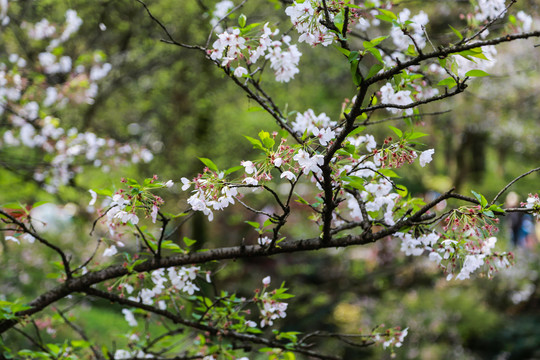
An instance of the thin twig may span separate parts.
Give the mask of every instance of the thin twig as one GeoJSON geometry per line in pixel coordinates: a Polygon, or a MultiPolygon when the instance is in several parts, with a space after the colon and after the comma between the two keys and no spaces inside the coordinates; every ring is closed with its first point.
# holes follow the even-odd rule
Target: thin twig
{"type": "Polygon", "coordinates": [[[527,176],[534,172],[539,171],[540,171],[540,167],[538,167],[518,176],[504,187],[494,198],[490,203],[489,206],[493,205],[502,194],[511,186],[516,182],[522,178],[527,176]]]}

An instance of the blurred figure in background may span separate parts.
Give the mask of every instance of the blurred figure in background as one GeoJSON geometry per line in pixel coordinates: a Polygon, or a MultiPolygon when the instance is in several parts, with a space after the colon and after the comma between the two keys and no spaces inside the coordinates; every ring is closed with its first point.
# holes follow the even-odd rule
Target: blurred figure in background
{"type": "MultiPolygon", "coordinates": [[[[534,218],[532,215],[520,212],[509,212],[506,216],[510,230],[510,236],[513,247],[525,247],[532,248],[536,242],[536,235],[534,218]]],[[[516,208],[520,206],[518,193],[511,192],[506,196],[505,205],[506,208],[516,208]]]]}

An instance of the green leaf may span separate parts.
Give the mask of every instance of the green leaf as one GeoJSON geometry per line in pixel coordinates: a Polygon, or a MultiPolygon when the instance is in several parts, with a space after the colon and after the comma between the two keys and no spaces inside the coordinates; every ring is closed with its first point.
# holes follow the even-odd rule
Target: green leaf
{"type": "Polygon", "coordinates": [[[443,68],[447,67],[446,66],[447,59],[445,58],[441,59],[438,59],[439,63],[439,65],[443,68]]]}
{"type": "Polygon", "coordinates": [[[263,228],[266,227],[271,226],[273,223],[271,219],[270,218],[268,219],[264,222],[262,226],[263,228]]]}
{"type": "Polygon", "coordinates": [[[218,172],[219,171],[217,166],[211,160],[207,158],[200,158],[198,159],[211,170],[218,172]]]}
{"type": "Polygon", "coordinates": [[[245,167],[241,166],[234,166],[236,167],[232,167],[228,169],[223,173],[226,175],[227,175],[242,169],[245,167]]]}
{"type": "Polygon", "coordinates": [[[339,30],[339,34],[343,32],[344,20],[344,10],[341,10],[334,18],[334,23],[338,29],[339,30]]]}
{"type": "Polygon", "coordinates": [[[456,61],[451,64],[451,69],[450,69],[453,74],[457,76],[458,76],[458,63],[456,61]]]}
{"type": "Polygon", "coordinates": [[[347,135],[350,136],[354,136],[358,134],[367,128],[364,126],[359,126],[356,128],[347,135]]]}
{"type": "Polygon", "coordinates": [[[97,195],[107,196],[111,196],[113,195],[113,191],[108,189],[101,189],[99,190],[93,190],[95,191],[97,195]]]}
{"type": "Polygon", "coordinates": [[[396,174],[393,170],[389,169],[382,169],[378,170],[379,173],[389,178],[394,178],[392,177],[399,178],[400,178],[400,176],[396,174]]]}
{"type": "Polygon", "coordinates": [[[393,23],[394,19],[393,18],[382,14],[379,14],[374,17],[383,21],[393,23]]]}
{"type": "Polygon", "coordinates": [[[260,225],[258,222],[246,221],[244,222],[250,225],[256,229],[259,229],[260,225]]]}
{"type": "Polygon", "coordinates": [[[391,11],[389,10],[379,8],[378,11],[385,15],[393,20],[398,20],[397,16],[391,11]]]}
{"type": "Polygon", "coordinates": [[[413,57],[415,57],[419,55],[414,45],[412,44],[411,43],[408,47],[407,52],[406,50],[406,55],[413,57]]]}
{"type": "Polygon", "coordinates": [[[401,130],[397,128],[392,126],[388,126],[399,138],[403,138],[402,137],[403,134],[401,130]]]}
{"type": "Polygon", "coordinates": [[[463,35],[456,29],[450,25],[449,26],[451,29],[456,35],[457,37],[458,35],[459,40],[462,40],[463,39],[463,35]]]}
{"type": "Polygon", "coordinates": [[[309,205],[309,202],[308,202],[304,199],[298,194],[295,191],[295,195],[296,195],[298,199],[294,201],[307,205],[309,205]]]}
{"type": "Polygon", "coordinates": [[[378,48],[373,47],[371,48],[366,49],[366,51],[370,52],[379,62],[383,63],[382,57],[380,52],[378,48]]]}
{"type": "Polygon", "coordinates": [[[505,213],[505,210],[499,205],[494,204],[492,205],[488,208],[486,209],[488,210],[496,212],[500,212],[505,213]]]}
{"type": "Polygon", "coordinates": [[[474,69],[476,70],[471,70],[466,73],[465,76],[474,77],[480,77],[489,76],[491,75],[482,70],[474,69]]]}
{"type": "Polygon", "coordinates": [[[187,247],[191,247],[193,245],[198,241],[194,240],[193,240],[186,237],[185,238],[184,236],[183,241],[186,245],[187,247]]]}
{"type": "Polygon", "coordinates": [[[457,84],[454,78],[453,77],[449,77],[447,78],[442,80],[436,85],[441,86],[446,86],[450,88],[450,89],[456,86],[457,84]]]}
{"type": "Polygon", "coordinates": [[[72,340],[71,343],[73,347],[84,348],[86,348],[90,346],[90,343],[88,341],[80,340],[72,340]]]}
{"type": "Polygon", "coordinates": [[[405,198],[408,194],[408,190],[405,186],[401,185],[398,185],[396,191],[402,198],[405,198]]]}
{"type": "Polygon", "coordinates": [[[475,197],[480,203],[483,209],[488,203],[485,197],[482,195],[472,190],[471,191],[472,193],[475,197]]]}
{"type": "Polygon", "coordinates": [[[139,183],[134,179],[128,178],[126,180],[126,184],[129,186],[136,187],[140,187],[139,183]]]}
{"type": "Polygon", "coordinates": [[[243,28],[244,28],[246,24],[247,20],[247,19],[246,15],[242,14],[241,14],[238,19],[238,23],[242,29],[243,28]]]}
{"type": "Polygon", "coordinates": [[[25,208],[21,203],[15,202],[10,203],[4,204],[0,206],[1,207],[5,209],[21,209],[25,208]]]}
{"type": "Polygon", "coordinates": [[[376,64],[372,66],[369,71],[365,78],[368,79],[376,75],[380,70],[384,68],[385,67],[381,64],[376,64]]]}
{"type": "Polygon", "coordinates": [[[424,133],[418,132],[413,132],[413,133],[406,135],[406,138],[410,140],[416,139],[422,137],[427,136],[429,135],[424,133]]]}
{"type": "Polygon", "coordinates": [[[344,49],[338,46],[334,46],[335,48],[346,56],[349,57],[350,53],[351,53],[350,50],[344,49]]]}
{"type": "Polygon", "coordinates": [[[51,352],[55,355],[59,355],[61,349],[58,345],[54,344],[47,344],[47,346],[51,352]]]}
{"type": "Polygon", "coordinates": [[[264,150],[264,148],[261,142],[257,139],[252,138],[248,136],[243,136],[252,143],[254,148],[264,150]]]}
{"type": "Polygon", "coordinates": [[[265,131],[262,131],[258,134],[262,142],[266,148],[270,149],[274,146],[275,142],[274,139],[271,138],[269,133],[265,131]]]}
{"type": "Polygon", "coordinates": [[[370,43],[374,45],[375,46],[379,45],[381,42],[388,38],[388,36],[382,36],[380,37],[375,38],[371,40],[370,39],[370,43]]]}
{"type": "Polygon", "coordinates": [[[264,111],[264,108],[260,106],[254,106],[249,108],[248,107],[247,112],[253,112],[264,111]]]}

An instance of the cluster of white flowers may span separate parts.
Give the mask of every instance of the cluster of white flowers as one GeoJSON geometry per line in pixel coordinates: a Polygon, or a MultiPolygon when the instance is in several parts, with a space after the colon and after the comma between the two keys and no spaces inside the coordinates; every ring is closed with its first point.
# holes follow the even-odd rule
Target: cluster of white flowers
{"type": "Polygon", "coordinates": [[[42,20],[33,25],[25,22],[23,22],[22,27],[26,29],[28,34],[29,38],[36,40],[42,40],[46,38],[52,37],[56,32],[56,27],[47,20],[48,19],[43,18],[42,20]]]}
{"type": "Polygon", "coordinates": [[[290,45],[290,36],[283,36],[283,42],[274,41],[272,46],[268,48],[268,53],[265,57],[270,60],[270,66],[274,71],[276,81],[281,82],[288,82],[293,79],[295,74],[299,73],[298,65],[302,54],[298,50],[296,45],[290,45]],[[285,43],[288,47],[284,51],[280,45],[285,43]]]}
{"type": "MultiPolygon", "coordinates": [[[[286,317],[286,312],[288,305],[287,303],[281,302],[276,301],[270,298],[269,294],[265,292],[261,297],[262,307],[260,310],[262,318],[260,326],[262,327],[269,326],[273,326],[273,320],[286,317]]],[[[267,275],[262,281],[265,289],[268,287],[271,281],[271,277],[267,275]]]]}
{"type": "Polygon", "coordinates": [[[405,338],[408,334],[408,328],[405,328],[405,329],[395,334],[398,336],[391,337],[387,340],[383,342],[383,348],[385,349],[389,347],[397,347],[397,348],[401,347],[405,338]]]}
{"type": "Polygon", "coordinates": [[[210,54],[210,58],[214,60],[222,59],[222,66],[228,66],[231,62],[240,58],[243,56],[241,51],[246,48],[246,39],[240,35],[240,29],[235,28],[230,32],[226,31],[218,35],[218,39],[213,43],[213,49],[210,54]]]}
{"type": "MultiPolygon", "coordinates": [[[[21,238],[27,241],[28,243],[33,244],[35,241],[36,240],[34,236],[28,233],[26,233],[21,235],[21,238]]],[[[10,235],[8,236],[6,236],[5,239],[7,241],[11,241],[17,244],[20,244],[20,242],[18,238],[14,236],[10,235]]]]}
{"type": "Polygon", "coordinates": [[[107,213],[107,219],[110,227],[113,228],[113,223],[118,222],[125,224],[129,222],[134,225],[138,224],[139,220],[138,216],[135,214],[134,210],[130,211],[125,211],[126,207],[131,205],[131,201],[125,198],[123,194],[116,194],[112,197],[112,201],[110,204],[110,209],[107,213]]]}
{"type": "Polygon", "coordinates": [[[532,31],[532,27],[533,19],[530,15],[526,14],[524,11],[519,11],[516,15],[517,20],[521,21],[522,23],[519,29],[519,31],[526,32],[532,31]]]}
{"type": "MultiPolygon", "coordinates": [[[[193,180],[195,187],[193,195],[188,198],[187,202],[191,206],[193,211],[201,211],[208,217],[209,221],[213,220],[213,210],[222,210],[235,202],[234,198],[238,193],[237,189],[234,187],[225,186],[217,187],[204,179],[197,178],[193,180]]],[[[184,191],[188,190],[192,183],[186,178],[182,178],[181,180],[183,184],[182,190],[184,191]]],[[[220,181],[223,177],[223,172],[217,176],[220,181]]]]}
{"type": "MultiPolygon", "coordinates": [[[[418,256],[422,255],[426,251],[433,251],[433,248],[440,238],[438,234],[434,232],[432,233],[422,235],[417,238],[408,233],[401,233],[399,232],[395,235],[402,240],[401,249],[407,256],[418,256]]],[[[435,260],[431,256],[430,257],[431,260],[435,260]]]]}
{"type": "Polygon", "coordinates": [[[336,132],[331,128],[337,124],[337,123],[329,118],[324,112],[319,115],[317,117],[312,109],[309,109],[303,113],[297,113],[295,120],[292,123],[292,129],[296,132],[302,134],[305,132],[310,133],[319,139],[319,143],[323,146],[327,146],[330,141],[335,138],[336,132]]]}
{"type": "MultiPolygon", "coordinates": [[[[69,86],[62,84],[47,87],[36,92],[23,91],[24,86],[29,82],[23,77],[26,73],[26,60],[17,54],[10,54],[8,63],[0,63],[0,115],[4,113],[6,108],[11,109],[8,118],[10,126],[0,135],[0,148],[20,146],[42,150],[44,154],[52,154],[52,161],[45,167],[41,166],[36,169],[33,176],[36,181],[44,184],[44,188],[50,192],[56,192],[59,186],[67,184],[82,168],[76,164],[82,158],[107,172],[108,166],[102,159],[111,159],[115,166],[129,163],[148,162],[154,157],[149,150],[133,145],[122,145],[111,139],[104,139],[90,132],[80,133],[74,128],[66,131],[60,124],[60,120],[49,116],[40,119],[40,114],[50,107],[63,107],[70,101],[92,103],[98,88],[96,82],[107,75],[111,68],[110,63],[104,63],[101,55],[97,52],[93,58],[93,64],[87,69],[81,64],[72,70],[72,59],[68,56],[58,57],[50,52],[40,52],[38,59],[45,74],[68,73],[69,86]],[[31,93],[32,99],[27,99],[26,93],[31,93]]],[[[37,25],[24,24],[30,37],[41,39],[56,36],[55,27],[43,18],[37,25]]],[[[64,42],[80,27],[80,19],[73,10],[66,12],[67,23],[64,30],[58,39],[64,42]]]]}
{"type": "Polygon", "coordinates": [[[478,0],[478,5],[476,8],[476,13],[475,18],[480,21],[490,20],[496,18],[501,15],[505,12],[506,4],[506,0],[478,0]]]}
{"type": "Polygon", "coordinates": [[[125,360],[135,358],[141,359],[142,358],[155,358],[155,356],[151,354],[147,354],[140,350],[129,351],[127,350],[120,349],[115,351],[114,355],[114,359],[119,360],[125,360]]]}
{"type": "Polygon", "coordinates": [[[68,40],[71,36],[78,31],[83,22],[81,18],[77,14],[76,10],[68,9],[65,14],[66,20],[63,31],[58,38],[52,39],[48,47],[48,50],[52,50],[68,40]]]}
{"type": "Polygon", "coordinates": [[[315,175],[319,175],[322,171],[320,167],[324,162],[324,155],[316,154],[310,157],[309,153],[301,149],[297,153],[293,158],[299,165],[303,171],[304,174],[308,174],[311,170],[315,175]]]}
{"type": "Polygon", "coordinates": [[[428,15],[422,11],[418,14],[410,18],[411,13],[409,9],[405,8],[399,13],[398,18],[399,23],[403,23],[410,21],[406,28],[410,36],[405,35],[403,31],[400,27],[392,27],[390,35],[398,51],[404,51],[408,49],[409,45],[414,45],[413,41],[410,37],[414,38],[414,41],[419,48],[422,49],[426,46],[426,40],[424,32],[424,26],[428,24],[429,20],[428,15]]]}
{"type": "Polygon", "coordinates": [[[407,256],[419,256],[429,251],[429,260],[439,265],[448,272],[447,279],[448,281],[455,277],[458,280],[464,280],[470,278],[470,275],[482,266],[489,264],[490,268],[490,273],[498,268],[508,267],[510,263],[505,253],[500,255],[494,256],[493,251],[497,240],[494,236],[484,240],[479,240],[480,247],[472,242],[466,243],[464,247],[458,247],[458,240],[445,239],[439,242],[440,237],[436,232],[422,235],[417,238],[408,233],[398,233],[395,235],[402,240],[401,249],[407,256]],[[456,260],[461,260],[463,263],[459,273],[455,274],[455,268],[456,260]],[[453,260],[447,265],[442,264],[443,260],[453,260]]]}
{"type": "MultiPolygon", "coordinates": [[[[381,96],[381,102],[385,104],[392,105],[398,105],[402,106],[407,105],[413,103],[413,99],[411,97],[411,91],[407,90],[401,90],[396,92],[393,87],[390,83],[386,83],[380,90],[381,96]]],[[[413,115],[413,109],[409,108],[404,110],[399,108],[390,108],[392,107],[386,109],[395,114],[400,113],[404,111],[408,115],[413,115]]]]}
{"type": "Polygon", "coordinates": [[[293,131],[302,134],[305,132],[313,134],[315,130],[316,131],[320,129],[329,128],[336,126],[337,122],[333,121],[323,112],[317,116],[312,109],[309,109],[303,113],[297,113],[295,120],[291,123],[293,131]]]}
{"type": "MultiPolygon", "coordinates": [[[[166,291],[171,292],[180,291],[186,294],[191,295],[200,290],[194,282],[197,276],[200,271],[200,267],[195,266],[176,268],[173,267],[168,268],[166,273],[164,269],[155,270],[151,272],[151,280],[153,284],[153,288],[142,288],[137,295],[128,297],[129,300],[140,302],[147,305],[153,305],[156,298],[157,298],[166,291]]],[[[123,286],[129,294],[133,294],[134,288],[128,284],[124,284],[123,286]]],[[[167,308],[166,302],[162,300],[157,302],[159,308],[163,310],[167,308]]],[[[210,282],[209,272],[208,274],[207,272],[206,281],[210,282]]]]}
{"type": "Polygon", "coordinates": [[[277,82],[289,82],[299,72],[298,65],[302,54],[298,50],[296,45],[290,45],[290,36],[283,36],[281,41],[271,39],[279,34],[279,30],[272,31],[267,22],[262,28],[262,33],[259,37],[255,37],[248,39],[241,35],[240,29],[237,28],[218,34],[218,38],[213,44],[213,49],[209,51],[210,58],[214,60],[221,60],[221,65],[229,67],[234,61],[238,62],[238,66],[234,69],[234,76],[239,77],[247,74],[247,69],[239,64],[241,60],[246,60],[249,64],[253,64],[261,57],[270,61],[270,66],[274,73],[277,82]]]}
{"type": "Polygon", "coordinates": [[[265,293],[262,299],[263,306],[261,310],[261,314],[262,318],[260,325],[262,328],[266,326],[273,326],[273,320],[280,318],[286,318],[286,312],[288,305],[287,303],[274,301],[269,299],[265,293]]]}
{"type": "Polygon", "coordinates": [[[323,20],[323,15],[320,10],[319,1],[307,0],[301,3],[294,1],[292,5],[286,8],[285,12],[290,18],[294,26],[300,35],[298,42],[305,42],[313,46],[321,44],[327,46],[333,43],[335,36],[331,33],[328,30],[320,21],[323,20]]]}
{"type": "MultiPolygon", "coordinates": [[[[383,217],[386,224],[390,226],[395,224],[395,221],[393,217],[396,199],[400,196],[396,193],[391,193],[392,185],[388,180],[382,178],[377,181],[369,183],[365,186],[365,190],[360,192],[360,196],[365,205],[365,208],[368,213],[376,213],[383,211],[383,217]]],[[[356,198],[349,194],[346,195],[347,200],[346,204],[349,211],[349,216],[356,221],[363,221],[364,219],[361,209],[356,198]]],[[[365,177],[372,177],[376,174],[369,169],[375,166],[366,162],[364,165],[365,169],[354,172],[350,175],[365,177]]],[[[369,220],[374,220],[369,214],[368,215],[369,220]]]]}

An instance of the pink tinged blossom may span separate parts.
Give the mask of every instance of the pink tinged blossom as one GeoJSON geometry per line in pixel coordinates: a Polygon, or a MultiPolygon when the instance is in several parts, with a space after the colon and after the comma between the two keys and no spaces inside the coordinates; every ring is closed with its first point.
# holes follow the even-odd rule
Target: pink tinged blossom
{"type": "Polygon", "coordinates": [[[282,165],[283,161],[283,159],[279,157],[275,159],[274,159],[273,163],[276,167],[280,167],[282,165]]]}
{"type": "Polygon", "coordinates": [[[182,191],[185,191],[189,189],[191,185],[191,183],[187,178],[183,177],[181,179],[182,185],[183,183],[182,187],[182,191]]]}
{"type": "Polygon", "coordinates": [[[321,172],[320,165],[323,165],[324,161],[324,157],[321,155],[315,155],[311,158],[308,153],[301,149],[300,149],[296,155],[294,155],[293,159],[298,162],[298,163],[303,170],[303,174],[308,174],[311,170],[314,174],[318,174],[321,172]]]}
{"type": "Polygon", "coordinates": [[[323,146],[327,146],[329,142],[330,141],[335,138],[335,132],[329,128],[323,129],[315,128],[311,131],[314,136],[319,138],[319,143],[323,146]]]}
{"type": "Polygon", "coordinates": [[[265,236],[266,237],[259,237],[258,240],[258,244],[262,246],[269,245],[272,241],[271,239],[265,236]]]}
{"type": "Polygon", "coordinates": [[[285,178],[291,181],[295,181],[297,176],[290,171],[285,171],[281,174],[280,178],[285,178]]]}
{"type": "Polygon", "coordinates": [[[402,330],[399,336],[395,345],[397,348],[401,347],[404,340],[408,333],[408,328],[407,328],[403,330],[402,330]]]}
{"type": "Polygon", "coordinates": [[[246,326],[251,327],[251,328],[256,327],[257,324],[253,321],[250,320],[246,321],[246,326]]]}
{"type": "Polygon", "coordinates": [[[436,251],[432,251],[429,255],[429,260],[434,262],[438,264],[440,264],[442,260],[442,257],[436,251]]]}
{"type": "Polygon", "coordinates": [[[95,203],[97,199],[97,193],[95,191],[91,190],[89,190],[89,192],[91,195],[91,201],[89,202],[89,206],[93,206],[95,203]]]}
{"type": "Polygon", "coordinates": [[[118,252],[116,247],[115,244],[104,250],[103,256],[105,257],[109,257],[114,255],[118,252]]]}
{"type": "Polygon", "coordinates": [[[234,76],[237,77],[242,77],[242,76],[247,74],[249,72],[244,67],[238,66],[234,71],[234,76]]]}
{"type": "Polygon", "coordinates": [[[266,276],[268,277],[263,278],[262,282],[264,286],[268,286],[269,285],[271,281],[271,277],[270,276],[266,276]]]}
{"type": "Polygon", "coordinates": [[[248,177],[243,180],[243,183],[246,183],[248,185],[258,185],[258,180],[252,177],[248,177]]]}
{"type": "Polygon", "coordinates": [[[424,166],[432,161],[432,156],[434,153],[434,149],[430,149],[421,153],[419,158],[420,166],[422,167],[426,167],[424,166]]]}
{"type": "Polygon", "coordinates": [[[248,174],[252,174],[257,172],[257,170],[254,164],[250,161],[241,161],[241,165],[245,167],[245,172],[248,174]]]}
{"type": "Polygon", "coordinates": [[[287,50],[283,50],[280,46],[283,44],[280,42],[276,42],[277,44],[269,49],[268,54],[264,57],[270,60],[270,67],[274,70],[274,74],[277,82],[288,82],[293,79],[295,74],[299,73],[298,66],[302,53],[298,51],[296,45],[289,46],[287,50]]]}
{"type": "Polygon", "coordinates": [[[189,294],[189,295],[193,295],[195,291],[201,290],[196,286],[196,285],[191,282],[188,281],[182,290],[183,291],[189,294]]]}
{"type": "Polygon", "coordinates": [[[154,206],[153,204],[151,214],[152,222],[155,223],[156,223],[158,212],[159,209],[158,208],[155,204],[154,206]]]}

